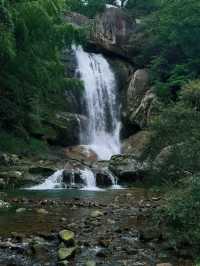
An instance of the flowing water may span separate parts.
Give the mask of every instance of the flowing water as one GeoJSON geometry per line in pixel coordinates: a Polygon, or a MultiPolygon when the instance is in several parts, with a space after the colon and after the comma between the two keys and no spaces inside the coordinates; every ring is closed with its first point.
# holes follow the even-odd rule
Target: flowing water
{"type": "MultiPolygon", "coordinates": [[[[77,63],[77,72],[84,83],[85,90],[84,91],[84,100],[89,123],[87,129],[82,129],[81,131],[80,140],[81,144],[85,144],[97,154],[98,159],[109,160],[112,155],[120,153],[120,135],[119,104],[117,101],[117,91],[116,80],[113,71],[112,71],[108,62],[101,54],[89,53],[85,52],[81,46],[75,47],[74,45],[73,50],[75,54],[77,63]]],[[[33,190],[46,190],[67,188],[63,181],[63,170],[57,171],[43,183],[39,185],[29,188],[33,190]]],[[[102,190],[96,186],[96,177],[90,168],[85,168],[84,170],[80,170],[80,177],[84,184],[83,190],[97,191],[102,190]]],[[[117,185],[117,180],[110,171],[107,176],[112,182],[112,188],[117,189],[121,188],[117,185]]],[[[72,171],[70,183],[71,188],[76,187],[74,171],[73,173],[72,171]]]]}
{"type": "Polygon", "coordinates": [[[62,188],[63,171],[64,170],[59,170],[57,171],[52,175],[46,179],[43,183],[26,189],[31,190],[48,190],[62,188]]]}
{"type": "Polygon", "coordinates": [[[119,104],[117,101],[117,91],[116,80],[113,72],[111,69],[109,64],[105,58],[100,54],[88,53],[83,50],[79,45],[78,47],[73,47],[77,61],[77,71],[79,74],[81,79],[84,83],[85,91],[84,96],[87,113],[89,120],[89,124],[87,130],[81,130],[80,140],[81,144],[87,144],[97,155],[99,159],[108,160],[112,155],[120,153],[120,131],[119,108],[119,104]]]}
{"type": "Polygon", "coordinates": [[[91,170],[87,169],[83,169],[85,170],[81,170],[81,175],[80,175],[85,184],[85,187],[81,190],[95,191],[99,191],[103,189],[98,188],[96,185],[96,178],[94,174],[91,170]]]}
{"type": "MultiPolygon", "coordinates": [[[[72,169],[72,171],[70,179],[70,184],[68,184],[68,187],[63,181],[63,174],[64,170],[59,170],[49,177],[41,184],[33,186],[29,188],[25,188],[25,190],[36,190],[34,191],[41,190],[50,190],[63,189],[67,187],[73,188],[76,187],[75,179],[75,175],[73,171],[72,169]]],[[[104,191],[104,189],[99,188],[96,183],[96,177],[94,173],[91,169],[87,168],[86,168],[82,170],[80,168],[80,178],[84,184],[81,190],[94,191],[104,191]]],[[[109,171],[108,170],[107,174],[112,183],[111,189],[119,189],[122,187],[118,185],[117,178],[109,171]]]]}

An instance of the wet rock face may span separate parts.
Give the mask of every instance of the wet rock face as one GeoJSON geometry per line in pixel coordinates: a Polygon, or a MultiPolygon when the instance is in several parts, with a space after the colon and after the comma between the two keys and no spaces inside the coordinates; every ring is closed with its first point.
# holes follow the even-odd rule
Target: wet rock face
{"type": "Polygon", "coordinates": [[[128,58],[131,52],[131,46],[129,42],[137,24],[122,10],[118,8],[107,8],[103,14],[97,16],[94,21],[91,33],[91,43],[103,50],[128,58]]]}
{"type": "Polygon", "coordinates": [[[107,187],[112,185],[112,181],[111,180],[106,172],[98,172],[96,175],[96,182],[97,186],[102,187],[107,187]]]}

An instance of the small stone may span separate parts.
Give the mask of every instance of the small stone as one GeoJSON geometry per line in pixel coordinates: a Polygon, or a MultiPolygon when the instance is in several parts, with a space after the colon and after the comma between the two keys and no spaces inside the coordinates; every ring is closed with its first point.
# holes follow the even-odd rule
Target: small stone
{"type": "Polygon", "coordinates": [[[69,246],[73,246],[75,241],[74,240],[74,236],[75,238],[74,232],[73,232],[69,230],[63,230],[59,232],[59,236],[62,241],[69,246]]]}
{"type": "Polygon", "coordinates": [[[170,263],[158,263],[160,264],[156,264],[156,266],[174,266],[170,263]]]}
{"type": "Polygon", "coordinates": [[[106,258],[109,254],[110,253],[106,250],[104,249],[100,249],[102,250],[99,250],[96,254],[97,257],[106,258]]]}
{"type": "Polygon", "coordinates": [[[41,209],[37,209],[36,212],[40,214],[48,214],[48,211],[46,209],[40,208],[41,209]]]}
{"type": "Polygon", "coordinates": [[[58,262],[58,266],[65,266],[69,265],[69,262],[66,260],[58,262]]]}
{"type": "Polygon", "coordinates": [[[161,198],[162,197],[152,197],[152,201],[159,201],[161,198]]]}
{"type": "Polygon", "coordinates": [[[49,254],[48,256],[49,249],[49,243],[46,241],[41,237],[34,237],[32,240],[31,245],[31,249],[34,255],[40,260],[42,260],[43,263],[48,261],[49,254]]]}
{"type": "Polygon", "coordinates": [[[104,215],[104,213],[98,210],[96,210],[92,212],[91,215],[92,218],[96,218],[104,215]]]}
{"type": "Polygon", "coordinates": [[[111,219],[109,219],[106,221],[110,224],[115,224],[115,221],[111,219]]]}
{"type": "Polygon", "coordinates": [[[72,257],[74,257],[76,251],[76,247],[73,247],[69,248],[60,248],[58,251],[58,256],[59,260],[63,261],[64,260],[68,259],[72,257]]]}
{"type": "Polygon", "coordinates": [[[96,266],[96,262],[91,260],[92,261],[87,261],[85,264],[85,266],[96,266]]]}
{"type": "Polygon", "coordinates": [[[16,208],[16,213],[21,213],[26,211],[26,208],[18,208],[17,210],[16,208]]]}

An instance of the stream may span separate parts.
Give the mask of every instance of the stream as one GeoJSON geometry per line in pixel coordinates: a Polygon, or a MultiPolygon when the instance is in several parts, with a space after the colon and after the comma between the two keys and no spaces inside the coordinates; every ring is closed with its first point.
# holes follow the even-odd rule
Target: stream
{"type": "MultiPolygon", "coordinates": [[[[0,266],[54,266],[58,265],[83,266],[93,266],[97,265],[112,266],[154,266],[164,262],[171,263],[165,265],[174,266],[192,266],[191,261],[181,259],[175,252],[169,249],[165,236],[164,228],[159,227],[151,215],[162,202],[162,196],[157,193],[153,193],[144,188],[135,187],[127,188],[119,186],[117,178],[110,172],[106,171],[106,177],[109,185],[103,188],[99,185],[95,171],[89,168],[75,168],[71,172],[64,175],[65,169],[59,169],[39,184],[33,186],[27,185],[20,189],[1,192],[0,197],[9,205],[0,209],[0,266]],[[60,238],[59,233],[63,229],[72,231],[74,235],[74,253],[64,259],[60,259],[60,251],[70,252],[68,248],[60,238]]],[[[120,137],[120,104],[118,100],[117,86],[114,74],[106,59],[101,54],[87,53],[80,47],[73,46],[73,50],[77,61],[77,74],[83,82],[85,88],[83,106],[89,122],[85,130],[81,130],[80,139],[80,144],[85,145],[97,155],[98,160],[109,160],[112,155],[119,154],[121,150],[120,137]]]]}

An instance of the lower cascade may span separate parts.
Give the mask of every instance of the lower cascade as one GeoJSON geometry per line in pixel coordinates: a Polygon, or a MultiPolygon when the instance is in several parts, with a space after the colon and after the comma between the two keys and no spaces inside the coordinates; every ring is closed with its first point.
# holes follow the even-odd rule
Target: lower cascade
{"type": "Polygon", "coordinates": [[[81,130],[80,142],[89,146],[97,155],[99,160],[109,160],[113,154],[120,154],[120,124],[119,115],[120,111],[119,104],[117,101],[117,89],[115,76],[108,62],[101,54],[89,53],[85,52],[79,45],[78,47],[73,47],[77,62],[77,72],[84,83],[85,90],[84,93],[84,98],[87,115],[89,119],[89,124],[86,130],[81,130]]]}
{"type": "Polygon", "coordinates": [[[26,189],[35,190],[49,190],[59,188],[61,188],[61,186],[63,178],[63,171],[65,170],[59,170],[54,173],[54,174],[49,177],[41,184],[28,188],[26,189]]]}
{"type": "MultiPolygon", "coordinates": [[[[79,175],[81,182],[82,180],[81,184],[79,183],[76,182],[75,174],[72,170],[72,172],[70,176],[69,182],[65,182],[63,176],[64,178],[64,170],[58,170],[52,175],[46,179],[43,183],[26,189],[31,190],[49,190],[56,189],[73,188],[77,188],[80,184],[80,189],[82,190],[95,191],[101,191],[104,189],[99,188],[96,183],[96,176],[94,172],[90,169],[88,168],[84,168],[86,169],[79,169],[79,175]]],[[[108,177],[110,180],[112,185],[111,188],[114,189],[119,189],[122,187],[118,185],[118,180],[113,174],[108,171],[107,173],[108,177]]]]}

